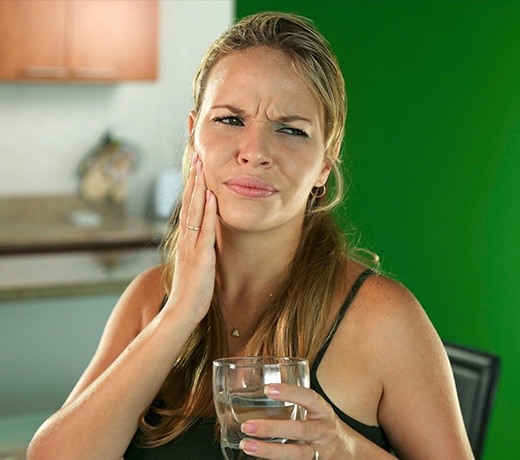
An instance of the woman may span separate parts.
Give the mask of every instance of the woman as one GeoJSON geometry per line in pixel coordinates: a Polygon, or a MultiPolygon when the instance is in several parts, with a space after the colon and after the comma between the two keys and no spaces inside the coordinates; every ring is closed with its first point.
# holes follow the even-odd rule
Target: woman
{"type": "Polygon", "coordinates": [[[187,181],[179,213],[174,214],[166,241],[167,262],[138,276],[125,291],[109,320],[95,356],[62,408],[41,427],[30,445],[29,458],[205,458],[222,458],[213,433],[214,413],[211,396],[211,360],[228,355],[280,355],[305,356],[310,360],[312,390],[275,384],[266,388],[273,398],[302,404],[308,413],[306,421],[281,421],[249,420],[241,428],[249,436],[240,446],[251,457],[282,459],[392,458],[390,448],[403,458],[472,458],[460,413],[450,367],[442,345],[426,315],[412,295],[401,285],[368,269],[345,247],[329,210],[341,198],[342,182],[338,166],[345,119],[344,80],[327,43],[305,18],[279,13],[264,13],[244,19],[221,36],[208,51],[194,80],[194,109],[189,116],[189,139],[185,159],[187,181]],[[289,438],[299,443],[271,444],[260,440],[269,437],[289,438]]]}

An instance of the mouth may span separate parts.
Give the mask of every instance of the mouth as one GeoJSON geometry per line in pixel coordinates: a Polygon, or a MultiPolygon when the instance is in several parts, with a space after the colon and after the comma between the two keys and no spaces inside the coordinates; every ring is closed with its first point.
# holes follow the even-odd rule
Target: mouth
{"type": "Polygon", "coordinates": [[[239,178],[235,178],[228,180],[225,184],[229,189],[241,196],[251,198],[263,198],[271,196],[278,191],[268,183],[260,179],[249,177],[241,177],[239,178]]]}

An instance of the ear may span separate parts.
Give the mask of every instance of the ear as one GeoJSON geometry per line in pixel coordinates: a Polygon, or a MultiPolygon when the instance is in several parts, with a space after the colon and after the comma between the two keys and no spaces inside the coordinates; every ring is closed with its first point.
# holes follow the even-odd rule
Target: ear
{"type": "Polygon", "coordinates": [[[196,115],[194,111],[193,110],[189,112],[188,119],[188,132],[190,136],[194,133],[193,132],[195,126],[196,120],[196,115]]]}
{"type": "Polygon", "coordinates": [[[327,181],[331,171],[332,167],[328,158],[325,158],[323,162],[323,166],[317,178],[317,180],[315,184],[314,183],[314,187],[320,187],[324,185],[327,181]]]}

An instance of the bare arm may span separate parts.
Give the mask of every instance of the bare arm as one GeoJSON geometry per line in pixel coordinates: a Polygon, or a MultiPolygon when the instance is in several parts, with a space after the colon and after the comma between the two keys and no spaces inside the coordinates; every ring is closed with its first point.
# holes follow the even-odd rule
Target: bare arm
{"type": "Polygon", "coordinates": [[[447,458],[472,459],[473,457],[460,410],[452,371],[443,345],[426,314],[415,298],[399,284],[384,278],[374,282],[380,284],[381,292],[386,294],[389,301],[381,303],[382,313],[387,319],[381,330],[382,340],[375,345],[381,350],[385,349],[386,359],[381,364],[383,383],[383,396],[380,403],[378,417],[391,443],[399,458],[428,459],[443,459],[447,458]]]}
{"type": "MultiPolygon", "coordinates": [[[[110,365],[96,379],[89,383],[87,379],[82,379],[84,388],[78,387],[65,405],[42,426],[30,446],[28,458],[121,458],[137,427],[137,422],[141,413],[150,403],[166,377],[178,353],[195,324],[176,318],[173,311],[160,313],[110,365]]],[[[108,357],[112,352],[108,352],[101,360],[108,357]]]]}
{"type": "Polygon", "coordinates": [[[192,171],[183,200],[177,266],[172,287],[172,292],[165,307],[140,331],[143,312],[150,309],[150,302],[157,306],[161,299],[161,290],[157,288],[157,270],[143,274],[132,283],[120,300],[109,320],[96,355],[62,408],[42,425],[31,442],[28,453],[28,459],[83,458],[120,459],[135,432],[140,415],[156,395],[190,334],[207,312],[213,291],[215,263],[214,245],[216,214],[215,198],[211,193],[207,196],[201,163],[192,171]],[[199,232],[188,232],[184,226],[189,212],[192,224],[203,229],[199,232]]]}

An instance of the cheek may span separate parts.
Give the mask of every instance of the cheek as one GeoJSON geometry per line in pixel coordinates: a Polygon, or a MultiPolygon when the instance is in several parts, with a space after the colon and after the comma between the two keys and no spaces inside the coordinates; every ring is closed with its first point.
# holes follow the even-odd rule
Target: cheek
{"type": "Polygon", "coordinates": [[[194,150],[199,157],[202,161],[204,163],[206,159],[206,143],[205,143],[203,138],[196,133],[193,138],[193,146],[194,150]]]}
{"type": "Polygon", "coordinates": [[[213,169],[218,167],[217,160],[218,162],[218,157],[216,148],[214,144],[210,142],[206,142],[202,139],[198,139],[200,141],[195,143],[195,149],[198,155],[202,162],[206,174],[213,169]]]}
{"type": "Polygon", "coordinates": [[[222,148],[221,141],[219,144],[219,139],[214,136],[212,136],[206,132],[202,134],[196,134],[194,137],[194,148],[204,165],[208,167],[218,167],[218,164],[221,159],[223,151],[226,151],[222,148]]]}
{"type": "Polygon", "coordinates": [[[203,165],[204,177],[206,184],[207,188],[214,192],[216,191],[215,186],[217,182],[217,177],[219,169],[219,166],[214,163],[214,156],[207,153],[207,151],[201,150],[203,151],[198,152],[203,165]]]}
{"type": "Polygon", "coordinates": [[[298,181],[299,185],[303,188],[312,188],[313,184],[320,175],[321,165],[316,164],[315,160],[310,158],[305,160],[305,162],[297,162],[290,167],[292,176],[298,181]]]}
{"type": "Polygon", "coordinates": [[[208,149],[211,144],[210,136],[208,136],[208,131],[207,127],[204,122],[199,118],[193,129],[192,137],[193,143],[194,148],[202,160],[204,158],[208,149]]]}

